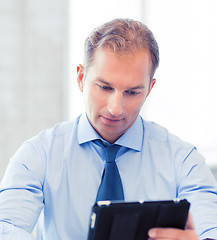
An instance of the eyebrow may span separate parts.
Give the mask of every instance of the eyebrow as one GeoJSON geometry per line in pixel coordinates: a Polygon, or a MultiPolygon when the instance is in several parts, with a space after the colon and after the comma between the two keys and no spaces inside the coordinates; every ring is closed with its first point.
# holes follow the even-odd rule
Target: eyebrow
{"type": "MultiPolygon", "coordinates": [[[[128,89],[128,90],[132,90],[145,89],[145,86],[137,86],[133,87],[128,89]]],[[[98,81],[104,84],[112,87],[113,86],[109,83],[103,80],[99,79],[98,81]]]]}

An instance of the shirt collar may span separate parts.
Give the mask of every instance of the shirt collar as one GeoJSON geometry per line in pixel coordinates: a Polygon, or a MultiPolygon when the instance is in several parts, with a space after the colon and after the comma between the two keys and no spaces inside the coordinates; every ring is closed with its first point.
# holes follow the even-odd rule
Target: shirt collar
{"type": "Polygon", "coordinates": [[[87,114],[82,114],[80,117],[78,125],[78,140],[79,144],[83,144],[83,143],[91,141],[97,139],[101,139],[101,138],[97,132],[94,129],[90,123],[86,115],[87,114]]]}
{"type": "MultiPolygon", "coordinates": [[[[144,132],[144,128],[142,123],[142,119],[139,115],[136,120],[130,128],[118,139],[115,143],[125,147],[133,149],[137,151],[141,151],[142,145],[142,141],[144,132]]],[[[86,115],[87,114],[82,114],[80,117],[78,125],[78,140],[79,144],[81,144],[97,139],[102,139],[99,135],[94,129],[90,123],[86,115]]]]}
{"type": "Polygon", "coordinates": [[[142,121],[141,116],[139,115],[131,127],[116,141],[117,144],[133,149],[137,151],[141,151],[142,147],[144,131],[144,129],[142,121]]]}

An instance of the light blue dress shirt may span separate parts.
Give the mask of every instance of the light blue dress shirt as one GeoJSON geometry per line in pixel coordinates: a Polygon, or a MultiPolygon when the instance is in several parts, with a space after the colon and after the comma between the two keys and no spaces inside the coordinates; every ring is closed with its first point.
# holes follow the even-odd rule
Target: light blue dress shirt
{"type": "MultiPolygon", "coordinates": [[[[82,115],[73,121],[56,125],[53,129],[44,131],[35,137],[25,142],[11,160],[0,188],[0,240],[8,239],[13,240],[20,239],[24,240],[31,239],[30,235],[36,223],[42,208],[44,212],[43,229],[43,240],[86,240],[87,238],[91,208],[94,203],[104,167],[105,156],[103,150],[91,141],[100,138],[88,121],[86,115],[82,115]]],[[[195,147],[182,141],[157,124],[144,121],[139,115],[137,119],[127,132],[115,142],[122,146],[117,155],[116,161],[122,181],[126,201],[149,200],[167,200],[175,198],[188,199],[191,203],[191,211],[193,215],[197,233],[203,239],[208,237],[217,239],[217,185],[203,158],[197,151],[195,147]]]]}

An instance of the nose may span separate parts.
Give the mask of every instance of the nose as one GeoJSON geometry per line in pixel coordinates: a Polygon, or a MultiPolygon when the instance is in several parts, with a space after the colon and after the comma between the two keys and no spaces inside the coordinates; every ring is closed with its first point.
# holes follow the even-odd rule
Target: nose
{"type": "Polygon", "coordinates": [[[116,92],[114,92],[110,97],[108,105],[108,111],[109,111],[111,115],[116,116],[116,117],[121,115],[123,112],[123,98],[122,93],[116,92]]]}

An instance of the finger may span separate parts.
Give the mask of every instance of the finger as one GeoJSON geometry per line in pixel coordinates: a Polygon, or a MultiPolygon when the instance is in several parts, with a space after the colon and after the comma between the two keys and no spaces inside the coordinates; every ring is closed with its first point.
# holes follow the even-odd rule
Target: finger
{"type": "Polygon", "coordinates": [[[150,229],[148,233],[150,238],[153,239],[158,240],[162,239],[181,240],[191,239],[194,240],[198,240],[198,238],[195,233],[194,230],[183,230],[172,228],[152,228],[154,229],[150,229]]]}
{"type": "Polygon", "coordinates": [[[189,212],[186,224],[185,229],[188,230],[193,230],[194,228],[193,218],[191,213],[189,212]]]}
{"type": "Polygon", "coordinates": [[[172,239],[159,238],[158,239],[154,238],[148,238],[148,240],[170,240],[172,239]]]}
{"type": "Polygon", "coordinates": [[[154,228],[150,230],[149,230],[148,234],[151,239],[163,239],[161,238],[168,239],[177,239],[177,236],[181,234],[178,229],[168,228],[154,228]]]}

